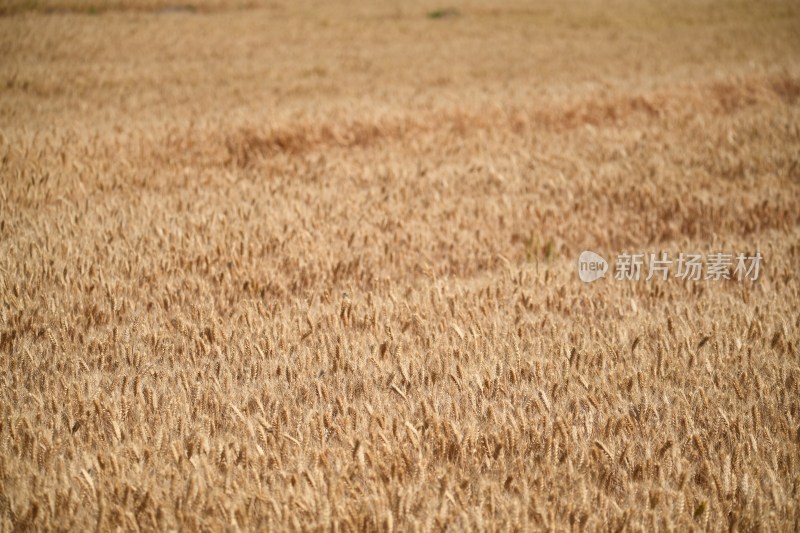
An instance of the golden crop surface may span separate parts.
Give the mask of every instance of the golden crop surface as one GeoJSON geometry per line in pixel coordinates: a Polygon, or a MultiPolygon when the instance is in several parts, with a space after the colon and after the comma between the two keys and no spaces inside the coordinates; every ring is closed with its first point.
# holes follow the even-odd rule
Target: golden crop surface
{"type": "Polygon", "coordinates": [[[800,517],[800,7],[795,1],[468,1],[444,5],[427,2],[214,1],[175,5],[159,0],[2,0],[0,15],[0,529],[136,530],[626,530],[799,531],[800,517]],[[664,280],[616,281],[613,262],[620,253],[762,253],[759,280],[664,280]],[[586,285],[578,279],[577,255],[588,248],[612,261],[607,278],[586,285]]]}

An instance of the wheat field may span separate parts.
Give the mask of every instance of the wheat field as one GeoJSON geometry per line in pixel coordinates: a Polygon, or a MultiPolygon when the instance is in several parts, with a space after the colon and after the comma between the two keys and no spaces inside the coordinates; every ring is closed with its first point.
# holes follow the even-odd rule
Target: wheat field
{"type": "Polygon", "coordinates": [[[799,531],[800,520],[800,5],[793,1],[631,0],[410,2],[213,0],[174,4],[160,0],[2,0],[0,9],[0,530],[153,531],[323,530],[328,531],[799,531]],[[612,272],[592,284],[580,282],[576,260],[587,249],[611,260],[624,253],[759,253],[764,256],[758,280],[615,280],[612,272]]]}

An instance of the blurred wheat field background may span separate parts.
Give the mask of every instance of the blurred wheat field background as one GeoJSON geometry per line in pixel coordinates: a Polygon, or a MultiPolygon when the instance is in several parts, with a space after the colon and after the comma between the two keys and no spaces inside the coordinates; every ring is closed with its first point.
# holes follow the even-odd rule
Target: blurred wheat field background
{"type": "Polygon", "coordinates": [[[800,5],[791,1],[671,1],[407,2],[160,1],[5,0],[0,9],[0,530],[628,530],[797,531],[800,527],[800,5]],[[759,281],[579,281],[575,261],[584,248],[612,257],[624,252],[761,252],[765,259],[759,281]]]}

